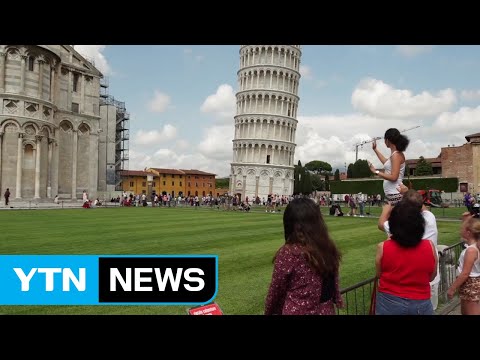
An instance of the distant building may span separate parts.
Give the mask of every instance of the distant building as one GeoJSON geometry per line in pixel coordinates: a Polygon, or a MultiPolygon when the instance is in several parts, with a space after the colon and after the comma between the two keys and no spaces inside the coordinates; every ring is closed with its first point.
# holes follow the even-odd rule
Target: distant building
{"type": "MultiPolygon", "coordinates": [[[[458,191],[463,192],[468,191],[475,194],[480,193],[480,133],[470,134],[464,137],[468,142],[460,146],[454,146],[442,147],[440,155],[436,158],[425,158],[426,161],[432,165],[433,175],[439,176],[445,178],[458,178],[459,182],[459,187],[458,191]]],[[[416,165],[420,159],[407,159],[406,163],[409,169],[409,176],[416,176],[416,165]]]]}
{"type": "Polygon", "coordinates": [[[159,194],[167,193],[173,196],[176,196],[180,195],[184,196],[186,188],[186,175],[183,171],[175,169],[152,168],[148,168],[145,170],[154,174],[154,182],[152,187],[158,195],[159,194]]]}
{"type": "MultiPolygon", "coordinates": [[[[347,180],[347,173],[343,172],[340,172],[339,175],[339,179],[343,181],[343,180],[347,180]]],[[[334,181],[335,179],[335,175],[333,174],[334,175],[329,175],[329,179],[330,181],[334,181]]],[[[324,179],[324,175],[320,177],[322,178],[322,180],[324,179]]]]}
{"type": "Polygon", "coordinates": [[[139,170],[125,170],[120,173],[122,181],[121,184],[122,190],[128,193],[139,194],[145,193],[146,195],[148,192],[148,176],[151,175],[152,179],[151,189],[156,189],[156,185],[158,182],[158,176],[150,172],[139,170]]]}
{"type": "Polygon", "coordinates": [[[224,196],[224,195],[229,193],[229,188],[216,188],[216,195],[217,197],[224,196]]]}
{"type": "Polygon", "coordinates": [[[186,195],[205,196],[209,194],[214,196],[215,192],[215,178],[216,174],[201,171],[193,169],[188,170],[182,169],[185,174],[186,178],[186,184],[185,193],[186,195]]]}
{"type": "MultiPolygon", "coordinates": [[[[433,176],[434,175],[442,175],[442,161],[440,156],[436,157],[438,158],[424,158],[424,160],[428,163],[432,165],[433,176]]],[[[405,161],[409,171],[409,173],[404,175],[416,176],[416,170],[417,164],[420,159],[409,159],[405,161]]]]}
{"type": "Polygon", "coordinates": [[[148,168],[142,171],[132,170],[126,170],[121,172],[122,181],[121,186],[122,190],[130,193],[141,194],[143,193],[150,194],[154,192],[158,194],[169,194],[173,196],[198,196],[215,195],[215,178],[216,174],[201,171],[194,169],[174,169],[152,168],[148,168]]]}
{"type": "Polygon", "coordinates": [[[465,136],[467,143],[460,146],[454,146],[444,147],[441,149],[442,171],[442,177],[457,177],[459,181],[459,191],[464,192],[468,191],[475,194],[480,193],[480,133],[477,133],[465,136]]]}

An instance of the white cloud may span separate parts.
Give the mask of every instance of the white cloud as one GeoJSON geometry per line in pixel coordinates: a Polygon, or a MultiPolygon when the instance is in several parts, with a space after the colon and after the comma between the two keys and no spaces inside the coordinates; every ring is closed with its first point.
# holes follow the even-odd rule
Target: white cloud
{"type": "Polygon", "coordinates": [[[199,152],[206,157],[214,160],[215,161],[231,161],[233,156],[233,145],[232,141],[234,136],[234,129],[233,125],[225,125],[221,126],[214,126],[206,130],[204,134],[204,139],[199,143],[198,148],[199,152]]]}
{"type": "Polygon", "coordinates": [[[406,57],[413,57],[421,54],[430,52],[435,47],[431,45],[397,45],[396,48],[397,52],[406,57]]]}
{"type": "Polygon", "coordinates": [[[190,48],[184,48],[183,50],[185,54],[190,54],[194,51],[190,48]]]}
{"type": "Polygon", "coordinates": [[[161,130],[152,130],[148,131],[140,130],[136,133],[134,139],[134,143],[140,145],[151,145],[163,143],[171,140],[175,138],[177,134],[177,130],[174,126],[170,124],[166,124],[161,130]]]}
{"type": "MultiPolygon", "coordinates": [[[[424,92],[416,96],[407,90],[398,90],[376,79],[368,79],[366,83],[361,83],[352,96],[352,102],[356,101],[356,108],[367,109],[364,113],[356,113],[337,115],[299,116],[296,137],[295,164],[300,160],[304,163],[314,160],[321,160],[330,163],[334,169],[346,170],[344,166],[354,162],[358,148],[358,159],[366,159],[372,161],[377,168],[383,167],[372,149],[371,142],[361,145],[357,145],[374,137],[382,137],[388,128],[409,129],[419,125],[418,117],[432,115],[430,119],[422,119],[421,128],[412,129],[404,134],[410,138],[410,144],[405,153],[407,160],[421,156],[428,158],[438,156],[442,148],[450,144],[460,145],[465,143],[464,135],[479,131],[475,127],[476,121],[480,116],[480,106],[476,108],[463,108],[456,112],[447,112],[441,110],[451,107],[456,99],[452,90],[446,89],[435,95],[424,92]],[[379,106],[384,103],[388,103],[389,107],[379,106]],[[387,117],[387,107],[392,114],[387,117]],[[434,111],[426,107],[434,107],[434,111]],[[365,101],[370,96],[370,102],[365,101]],[[399,107],[404,107],[400,112],[399,107]]],[[[234,133],[233,123],[209,126],[198,143],[189,144],[184,140],[177,140],[174,146],[161,146],[152,148],[151,152],[136,152],[130,156],[130,169],[141,169],[146,166],[178,168],[192,168],[215,173],[219,176],[228,176],[232,159],[232,141],[234,133]]],[[[209,96],[201,106],[202,111],[233,120],[235,97],[231,86],[224,84],[217,89],[216,93],[209,96]]],[[[148,145],[163,144],[158,140],[163,132],[167,134],[166,125],[162,131],[145,132],[141,133],[143,140],[137,142],[148,145]]],[[[377,141],[378,148],[385,156],[390,152],[382,139],[377,141]]],[[[169,133],[176,135],[176,130],[169,133]]]]}
{"type": "Polygon", "coordinates": [[[204,60],[205,58],[205,56],[203,55],[196,55],[195,58],[196,61],[200,62],[204,60]]]}
{"type": "MultiPolygon", "coordinates": [[[[388,128],[396,128],[402,131],[419,125],[416,121],[399,119],[382,120],[372,116],[360,114],[347,114],[345,115],[324,115],[304,117],[299,116],[296,137],[295,165],[300,159],[304,163],[314,160],[321,160],[330,163],[334,169],[345,170],[345,164],[355,163],[355,145],[370,140],[374,137],[383,137],[376,142],[379,149],[385,156],[390,150],[385,146],[383,135],[388,128]]],[[[475,108],[462,108],[456,112],[446,112],[441,114],[434,120],[424,122],[421,127],[403,132],[410,139],[410,143],[405,153],[406,159],[415,159],[420,157],[433,158],[439,155],[443,146],[454,145],[459,146],[466,143],[465,136],[472,133],[478,132],[478,119],[480,115],[480,106],[475,108]]],[[[358,159],[368,159],[377,167],[381,169],[382,165],[373,151],[371,142],[358,146],[358,159]]]]}
{"type": "Polygon", "coordinates": [[[446,112],[440,115],[435,121],[432,128],[434,133],[444,133],[452,136],[463,137],[465,142],[464,136],[470,134],[478,132],[478,120],[480,116],[480,106],[475,108],[463,107],[456,112],[446,112]]]}
{"type": "Polygon", "coordinates": [[[196,169],[217,174],[218,177],[228,176],[230,167],[229,163],[215,161],[210,159],[199,153],[180,153],[170,149],[160,148],[151,155],[149,155],[144,152],[134,152],[130,151],[130,159],[129,166],[130,170],[141,170],[147,167],[171,168],[178,169],[196,169]]]}
{"type": "Polygon", "coordinates": [[[318,132],[315,132],[307,134],[306,138],[302,145],[298,146],[295,152],[295,164],[298,163],[298,160],[302,161],[302,165],[314,160],[320,160],[329,162],[332,165],[331,161],[335,161],[337,164],[347,160],[344,154],[348,151],[346,143],[336,136],[332,136],[328,138],[321,136],[318,132]],[[329,161],[323,159],[329,159],[329,161]]]}
{"type": "MultiPolygon", "coordinates": [[[[234,133],[233,126],[214,126],[204,131],[202,139],[196,148],[192,148],[186,140],[177,140],[175,148],[166,148],[160,147],[150,152],[144,151],[130,151],[130,159],[129,166],[131,170],[138,170],[148,167],[158,167],[182,169],[196,169],[217,174],[219,177],[228,176],[230,171],[230,163],[233,157],[232,146],[232,141],[234,133]]],[[[156,132],[152,131],[143,133],[144,140],[143,145],[149,145],[150,150],[155,144],[159,144],[158,138],[160,135],[156,132]]]]}
{"type": "Polygon", "coordinates": [[[409,158],[418,158],[422,156],[426,158],[434,158],[438,156],[441,152],[441,148],[448,145],[439,140],[435,141],[432,139],[433,141],[423,140],[426,138],[412,138],[408,148],[407,156],[409,153],[409,158]]]}
{"type": "Polygon", "coordinates": [[[181,139],[176,142],[175,147],[179,150],[185,150],[189,148],[190,146],[189,142],[183,139],[181,139]]]}
{"type": "Polygon", "coordinates": [[[105,75],[111,75],[111,68],[106,58],[102,52],[106,47],[106,45],[73,45],[74,49],[89,60],[93,60],[95,67],[101,72],[105,75]]]}
{"type": "Polygon", "coordinates": [[[153,99],[149,102],[148,106],[150,110],[150,111],[155,112],[161,113],[165,111],[170,103],[171,103],[171,99],[169,95],[165,93],[155,90],[153,99]]]}
{"type": "Polygon", "coordinates": [[[480,90],[462,90],[460,95],[463,100],[470,101],[479,101],[480,99],[480,90]]]}
{"type": "Polygon", "coordinates": [[[234,133],[233,126],[214,126],[205,130],[202,139],[196,147],[191,145],[186,140],[180,140],[176,141],[175,146],[167,148],[159,146],[165,142],[161,140],[163,133],[166,138],[172,139],[176,134],[176,129],[169,125],[165,125],[162,131],[138,131],[134,141],[137,146],[148,145],[148,148],[142,147],[143,151],[138,150],[138,146],[136,151],[130,150],[129,159],[129,168],[132,170],[140,170],[146,167],[158,167],[182,169],[196,169],[217,174],[219,177],[228,176],[230,171],[230,163],[233,157],[232,146],[232,141],[234,133]],[[156,148],[155,144],[160,144],[156,148]]]}
{"type": "Polygon", "coordinates": [[[365,113],[382,118],[414,118],[434,116],[450,109],[457,101],[454,90],[449,88],[440,91],[436,94],[431,94],[425,90],[419,94],[415,95],[409,90],[396,89],[380,80],[370,78],[366,78],[361,81],[353,92],[351,100],[353,107],[358,110],[365,113]]]}
{"type": "Polygon", "coordinates": [[[152,156],[140,151],[136,151],[136,150],[131,148],[129,151],[129,170],[142,170],[149,167],[152,167],[152,162],[151,164],[152,156]]]}
{"type": "MultiPolygon", "coordinates": [[[[356,114],[347,114],[345,115],[326,115],[303,117],[299,117],[295,141],[297,145],[295,153],[295,165],[300,159],[304,163],[314,160],[320,160],[328,162],[334,167],[344,171],[344,163],[355,163],[356,145],[376,137],[382,137],[388,128],[397,128],[401,131],[417,125],[414,121],[400,120],[382,120],[368,115],[356,114]],[[379,124],[384,124],[380,129],[379,124]]],[[[358,147],[358,159],[368,159],[380,168],[381,165],[371,147],[371,142],[358,147]]],[[[384,140],[378,140],[377,144],[380,150],[386,155],[389,151],[384,144],[384,140]]],[[[414,130],[404,133],[411,139],[419,138],[419,133],[414,130]]],[[[407,158],[410,153],[410,146],[406,152],[407,158]]],[[[440,152],[439,148],[432,152],[440,152]]],[[[416,155],[412,153],[412,158],[416,155]]]]}
{"type": "MultiPolygon", "coordinates": [[[[372,149],[371,142],[356,147],[355,145],[370,140],[374,137],[382,137],[388,128],[397,128],[401,131],[418,125],[416,121],[400,119],[392,120],[382,120],[372,115],[354,114],[299,117],[296,138],[295,164],[300,160],[304,163],[314,160],[321,160],[330,163],[334,170],[338,168],[343,172],[348,164],[355,162],[356,148],[358,148],[358,159],[366,159],[372,161],[377,168],[383,167],[372,149]]],[[[218,174],[218,176],[228,176],[232,159],[233,126],[225,125],[217,125],[206,130],[197,146],[178,139],[175,147],[159,147],[149,152],[130,152],[130,169],[142,169],[146,167],[193,168],[218,174]],[[185,146],[179,146],[182,142],[185,146]]],[[[413,129],[404,133],[411,141],[405,153],[408,160],[422,156],[427,158],[439,156],[441,148],[451,144],[461,145],[466,142],[463,136],[478,131],[472,119],[480,117],[480,107],[474,109],[465,108],[455,113],[445,113],[440,115],[436,121],[423,124],[421,128],[413,129]],[[449,125],[445,131],[446,123],[459,125],[453,127],[449,125]]],[[[390,152],[382,139],[377,141],[378,148],[385,156],[390,152]]],[[[159,144],[159,141],[151,141],[149,145],[159,144]]]]}
{"type": "Polygon", "coordinates": [[[301,75],[304,79],[309,80],[313,78],[312,68],[306,65],[300,65],[300,67],[299,71],[301,75]]]}
{"type": "Polygon", "coordinates": [[[221,84],[218,88],[215,94],[209,95],[201,106],[200,111],[207,113],[213,113],[217,119],[232,121],[235,114],[236,108],[236,97],[233,89],[231,85],[225,84],[221,84]]]}

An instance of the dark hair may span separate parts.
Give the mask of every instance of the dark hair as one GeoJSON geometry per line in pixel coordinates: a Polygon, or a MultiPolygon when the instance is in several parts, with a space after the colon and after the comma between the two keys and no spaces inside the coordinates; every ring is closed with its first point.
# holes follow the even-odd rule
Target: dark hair
{"type": "Polygon", "coordinates": [[[300,244],[309,264],[321,275],[332,275],[338,273],[341,258],[341,254],[330,237],[319,207],[312,199],[301,197],[293,200],[287,205],[283,218],[285,242],[287,244],[300,244]]]}
{"type": "Polygon", "coordinates": [[[419,244],[423,237],[425,226],[425,221],[418,206],[401,200],[392,210],[389,220],[390,231],[392,240],[393,240],[401,246],[406,248],[410,247],[414,247],[419,244]]]}
{"type": "Polygon", "coordinates": [[[420,209],[422,208],[424,200],[423,199],[422,195],[416,191],[412,189],[409,189],[404,195],[403,193],[403,197],[401,201],[408,203],[414,206],[416,206],[420,209]]]}
{"type": "Polygon", "coordinates": [[[405,151],[409,144],[410,140],[406,136],[401,134],[399,130],[395,128],[389,128],[385,133],[384,138],[395,145],[398,151],[405,151]]]}

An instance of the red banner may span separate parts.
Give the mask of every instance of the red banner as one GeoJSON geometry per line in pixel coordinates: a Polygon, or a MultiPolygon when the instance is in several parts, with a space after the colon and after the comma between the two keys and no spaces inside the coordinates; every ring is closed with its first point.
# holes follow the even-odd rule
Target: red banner
{"type": "Polygon", "coordinates": [[[223,313],[218,304],[214,303],[190,309],[188,311],[189,315],[223,315],[223,313]]]}

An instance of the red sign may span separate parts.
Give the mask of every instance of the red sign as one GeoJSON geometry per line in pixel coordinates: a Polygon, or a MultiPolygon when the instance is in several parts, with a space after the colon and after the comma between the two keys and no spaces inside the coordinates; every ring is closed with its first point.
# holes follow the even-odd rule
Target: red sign
{"type": "Polygon", "coordinates": [[[223,313],[217,303],[214,303],[190,309],[188,311],[189,315],[223,315],[223,313]]]}

